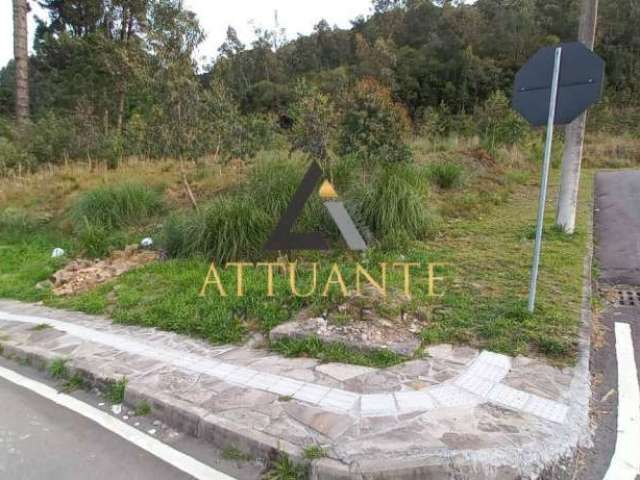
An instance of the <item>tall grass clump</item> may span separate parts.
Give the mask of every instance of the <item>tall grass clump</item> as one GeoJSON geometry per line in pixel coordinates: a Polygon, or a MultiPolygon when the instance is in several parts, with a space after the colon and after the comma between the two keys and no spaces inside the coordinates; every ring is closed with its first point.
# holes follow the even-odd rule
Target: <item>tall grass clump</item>
{"type": "Polygon", "coordinates": [[[448,161],[443,162],[430,165],[427,170],[427,175],[431,182],[443,189],[450,189],[459,186],[463,183],[464,175],[464,170],[462,166],[456,163],[448,161]]]}
{"type": "Polygon", "coordinates": [[[396,238],[407,237],[411,239],[418,239],[427,233],[432,224],[432,217],[425,203],[426,191],[414,166],[406,163],[401,163],[385,167],[362,192],[359,202],[359,214],[362,221],[367,224],[379,240],[392,240],[396,238]]]}
{"type": "Polygon", "coordinates": [[[25,234],[34,232],[43,223],[42,220],[31,215],[25,210],[14,208],[7,208],[0,211],[0,234],[25,234]]]}
{"type": "Polygon", "coordinates": [[[78,197],[72,206],[70,213],[75,230],[80,231],[88,225],[109,231],[132,225],[140,224],[164,211],[165,206],[161,191],[140,183],[127,183],[123,184],[103,186],[87,192],[78,197]]]}
{"type": "Polygon", "coordinates": [[[173,257],[197,257],[202,256],[222,263],[234,260],[243,260],[257,258],[274,223],[264,210],[257,207],[256,202],[247,195],[238,195],[234,196],[219,197],[206,206],[199,212],[180,217],[176,215],[167,221],[164,228],[164,244],[169,255],[173,257]]]}
{"type": "MultiPolygon", "coordinates": [[[[291,201],[308,167],[308,162],[301,162],[294,159],[277,159],[259,163],[255,166],[250,174],[246,188],[246,193],[255,203],[261,209],[275,222],[281,217],[291,201]]],[[[338,233],[333,222],[328,216],[319,196],[314,193],[306,203],[302,214],[293,229],[303,231],[321,231],[334,238],[338,233]]]]}
{"type": "Polygon", "coordinates": [[[304,165],[300,162],[290,159],[276,159],[257,163],[251,171],[246,188],[247,194],[268,214],[275,217],[281,215],[287,207],[297,188],[304,174],[304,165]]]}

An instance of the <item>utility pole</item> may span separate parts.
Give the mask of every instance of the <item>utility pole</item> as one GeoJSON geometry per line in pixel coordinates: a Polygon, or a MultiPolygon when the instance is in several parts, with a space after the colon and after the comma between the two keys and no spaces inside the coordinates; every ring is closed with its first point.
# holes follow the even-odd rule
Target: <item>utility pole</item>
{"type": "MultiPolygon", "coordinates": [[[[563,156],[561,178],[556,220],[556,224],[566,233],[572,234],[575,229],[576,214],[579,188],[580,175],[587,116],[586,111],[566,127],[565,134],[565,144],[563,156]]],[[[594,46],[597,21],[598,0],[582,0],[578,40],[592,51],[594,46]]]]}
{"type": "Polygon", "coordinates": [[[29,87],[28,76],[29,70],[27,26],[27,14],[29,10],[27,0],[13,0],[14,53],[15,65],[15,75],[16,85],[15,89],[16,105],[16,120],[18,125],[24,125],[28,119],[29,115],[29,87]]]}

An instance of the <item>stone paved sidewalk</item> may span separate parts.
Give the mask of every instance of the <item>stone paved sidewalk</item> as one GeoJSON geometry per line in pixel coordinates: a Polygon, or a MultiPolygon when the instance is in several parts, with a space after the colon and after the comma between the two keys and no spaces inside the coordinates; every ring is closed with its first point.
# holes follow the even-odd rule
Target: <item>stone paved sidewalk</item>
{"type": "Polygon", "coordinates": [[[60,357],[69,359],[69,365],[100,385],[125,376],[128,382],[124,401],[133,406],[144,399],[167,424],[223,447],[235,446],[258,456],[274,456],[278,450],[301,460],[309,446],[322,446],[328,457],[312,461],[312,475],[318,478],[430,478],[516,478],[534,476],[587,441],[589,386],[583,358],[575,368],[557,369],[536,359],[507,357],[496,353],[446,345],[430,347],[425,358],[382,370],[335,363],[322,363],[312,359],[287,359],[268,351],[230,345],[215,347],[196,340],[156,330],[112,324],[108,319],[0,300],[0,342],[6,355],[27,356],[40,364],[60,357]],[[32,328],[45,323],[51,328],[32,328]]]}

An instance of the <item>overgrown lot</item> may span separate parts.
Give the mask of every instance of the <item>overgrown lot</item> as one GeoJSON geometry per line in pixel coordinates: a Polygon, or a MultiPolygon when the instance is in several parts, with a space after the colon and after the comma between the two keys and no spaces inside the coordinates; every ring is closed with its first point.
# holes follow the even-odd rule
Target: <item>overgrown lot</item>
{"type": "MultiPolygon", "coordinates": [[[[262,243],[285,206],[308,162],[298,155],[287,161],[285,152],[264,152],[253,163],[209,164],[150,163],[132,160],[116,170],[94,170],[78,165],[2,183],[1,193],[3,208],[0,218],[0,297],[18,298],[93,313],[107,313],[117,322],[157,327],[201,337],[215,343],[240,341],[253,331],[265,332],[294,316],[303,306],[329,312],[343,301],[334,290],[327,299],[318,294],[308,298],[291,298],[286,277],[275,276],[275,298],[265,297],[265,272],[249,269],[246,275],[246,296],[221,298],[212,288],[204,298],[198,296],[211,256],[220,262],[233,259],[274,260],[261,251],[262,243]],[[53,247],[66,248],[66,259],[80,255],[98,256],[150,234],[171,258],[131,272],[88,293],[58,299],[40,284],[67,260],[50,258],[53,247]],[[200,211],[194,211],[184,188],[183,171],[197,199],[200,211]]],[[[585,171],[582,184],[577,233],[569,237],[553,229],[553,210],[548,208],[537,312],[531,316],[525,310],[538,190],[537,143],[525,149],[503,148],[490,157],[472,140],[449,139],[438,142],[422,140],[411,145],[416,163],[398,165],[393,173],[381,172],[362,189],[358,171],[347,164],[336,164],[335,182],[353,214],[371,229],[376,245],[364,256],[344,251],[330,222],[324,217],[316,199],[307,206],[300,228],[323,230],[336,241],[333,253],[289,255],[288,261],[322,261],[321,279],[331,262],[341,262],[347,284],[352,280],[356,260],[375,271],[378,262],[443,262],[445,279],[443,298],[428,297],[425,288],[417,288],[411,300],[391,294],[387,305],[375,307],[390,320],[405,312],[419,317],[426,325],[421,334],[425,344],[445,342],[462,343],[512,354],[543,355],[562,363],[573,360],[580,307],[583,262],[590,225],[591,171],[585,171]],[[387,191],[398,205],[388,206],[387,191]],[[394,175],[395,183],[384,175],[394,175]]],[[[311,344],[277,345],[285,353],[381,365],[397,361],[384,355],[374,358],[311,344]]],[[[236,279],[234,270],[222,272],[223,284],[232,285],[236,279]]],[[[553,199],[559,171],[553,170],[549,199],[553,199]]],[[[302,285],[309,281],[309,274],[302,272],[299,280],[302,285]]],[[[425,270],[413,282],[426,283],[425,270]]],[[[389,281],[400,283],[397,271],[389,281]]]]}

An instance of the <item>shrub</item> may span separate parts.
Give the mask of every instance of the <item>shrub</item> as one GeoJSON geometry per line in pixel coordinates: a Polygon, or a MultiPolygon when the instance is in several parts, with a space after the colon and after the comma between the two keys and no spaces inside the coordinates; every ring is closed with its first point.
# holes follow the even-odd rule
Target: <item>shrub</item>
{"type": "Polygon", "coordinates": [[[59,116],[51,112],[48,112],[37,119],[30,129],[28,139],[28,148],[39,164],[48,163],[58,164],[63,163],[65,158],[75,156],[77,148],[75,144],[83,137],[76,129],[72,120],[66,117],[59,116]]]}
{"type": "Polygon", "coordinates": [[[78,232],[90,226],[110,231],[130,225],[140,224],[162,212],[165,207],[161,192],[143,184],[135,183],[126,183],[118,185],[103,186],[87,192],[78,197],[71,208],[71,217],[75,228],[78,232]]]}
{"type": "Polygon", "coordinates": [[[337,114],[334,105],[328,96],[319,92],[316,88],[311,87],[304,82],[300,82],[296,88],[297,101],[293,105],[291,109],[291,117],[293,121],[293,126],[291,130],[292,148],[300,150],[319,162],[326,172],[330,170],[331,147],[336,133],[337,114]]]}
{"type": "Polygon", "coordinates": [[[255,259],[261,251],[273,224],[269,216],[246,194],[228,197],[219,197],[200,211],[184,217],[172,217],[165,225],[164,237],[165,247],[170,256],[177,257],[204,256],[220,263],[238,259],[255,259]]]}
{"type": "Polygon", "coordinates": [[[409,159],[412,155],[405,140],[411,129],[409,117],[405,109],[393,101],[390,90],[382,86],[373,79],[367,79],[359,82],[346,102],[344,115],[341,123],[340,150],[343,154],[357,154],[366,164],[373,164],[379,162],[395,162],[409,159]]]}
{"type": "Polygon", "coordinates": [[[27,172],[32,170],[35,164],[35,159],[26,151],[22,149],[14,142],[4,137],[0,137],[0,177],[9,175],[12,173],[27,172]]]}
{"type": "Polygon", "coordinates": [[[400,238],[405,234],[411,239],[416,239],[426,234],[431,224],[431,219],[424,201],[424,192],[421,187],[420,178],[412,165],[402,164],[383,169],[380,174],[376,175],[371,185],[365,188],[359,203],[359,213],[361,218],[373,231],[380,240],[385,238],[387,242],[395,237],[400,238]]]}
{"type": "Polygon", "coordinates": [[[449,189],[459,185],[462,183],[463,179],[464,170],[462,166],[456,163],[447,161],[430,165],[427,170],[427,174],[430,180],[441,188],[445,189],[449,189]]]}
{"type": "Polygon", "coordinates": [[[488,152],[494,154],[499,146],[506,145],[513,145],[526,138],[529,131],[529,127],[526,121],[512,109],[509,100],[502,91],[498,90],[491,95],[480,108],[476,109],[475,115],[481,139],[482,145],[488,152]]]}

